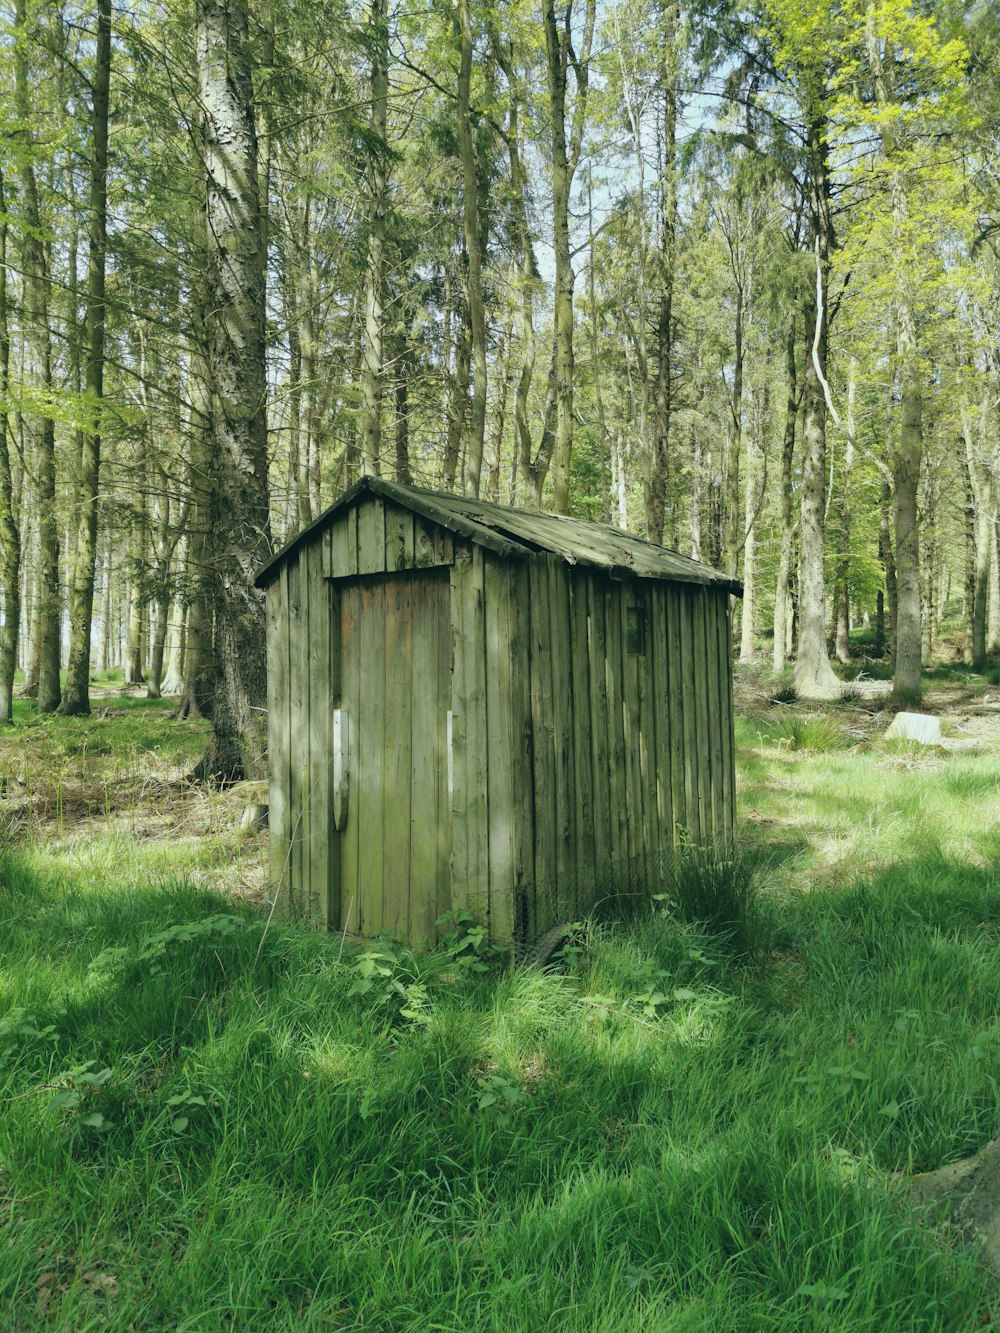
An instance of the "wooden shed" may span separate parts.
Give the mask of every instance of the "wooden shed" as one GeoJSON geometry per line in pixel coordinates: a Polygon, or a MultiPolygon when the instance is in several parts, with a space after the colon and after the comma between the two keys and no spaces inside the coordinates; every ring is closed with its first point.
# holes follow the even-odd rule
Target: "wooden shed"
{"type": "Polygon", "coordinates": [[[418,943],[434,939],[436,919],[454,907],[469,909],[499,946],[518,946],[620,894],[647,892],[680,840],[703,842],[731,834],[735,807],[732,705],[730,594],[742,591],[737,580],[602,523],[526,511],[365,477],[270,561],[257,576],[267,595],[271,871],[274,885],[291,910],[331,929],[369,935],[389,930],[418,943]]]}

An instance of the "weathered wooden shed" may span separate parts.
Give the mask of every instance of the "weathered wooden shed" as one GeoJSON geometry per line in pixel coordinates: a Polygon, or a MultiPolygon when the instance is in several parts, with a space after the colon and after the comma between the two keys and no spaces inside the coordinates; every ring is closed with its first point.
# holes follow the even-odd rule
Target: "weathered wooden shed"
{"type": "Polygon", "coordinates": [[[273,883],[291,909],[329,928],[368,935],[391,930],[416,942],[433,940],[436,919],[452,908],[468,908],[502,947],[531,941],[559,922],[575,920],[607,897],[648,889],[680,840],[708,841],[733,831],[734,805],[730,595],[742,589],[731,577],[617,529],[588,521],[524,511],[365,477],[270,561],[257,578],[267,591],[271,865],[273,883]]]}

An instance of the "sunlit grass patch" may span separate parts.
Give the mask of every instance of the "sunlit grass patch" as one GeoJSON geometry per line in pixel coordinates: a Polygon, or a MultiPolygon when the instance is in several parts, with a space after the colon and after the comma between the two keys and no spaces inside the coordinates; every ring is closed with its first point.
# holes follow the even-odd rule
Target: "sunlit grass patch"
{"type": "Polygon", "coordinates": [[[359,1327],[468,1329],[820,1328],[828,1308],[850,1329],[973,1327],[991,1298],[975,1265],[914,1228],[890,1174],[959,1157],[992,1136],[1000,1042],[1000,896],[992,876],[936,855],[926,864],[846,890],[783,898],[773,954],[754,963],[732,961],[714,933],[655,913],[635,922],[592,927],[566,971],[455,971],[454,959],[380,945],[391,974],[366,987],[365,950],[273,923],[204,891],[160,885],[126,891],[40,873],[15,856],[0,867],[2,1009],[0,1032],[0,1155],[9,1245],[0,1250],[0,1300],[34,1319],[41,1289],[48,1293],[39,1327],[217,1326],[220,1317],[246,1327],[359,1327]],[[424,985],[427,1004],[415,1010],[385,1000],[383,981],[424,985]]]}

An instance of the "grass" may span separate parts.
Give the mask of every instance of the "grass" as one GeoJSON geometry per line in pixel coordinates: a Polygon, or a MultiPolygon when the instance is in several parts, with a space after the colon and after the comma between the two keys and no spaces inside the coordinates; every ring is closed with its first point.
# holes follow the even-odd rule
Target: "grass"
{"type": "MultiPolygon", "coordinates": [[[[1000,765],[989,755],[922,756],[854,748],[841,717],[835,747],[794,749],[754,719],[739,724],[739,771],[746,839],[786,850],[762,878],[765,952],[741,958],[708,929],[665,913],[591,929],[554,970],[476,970],[458,949],[419,957],[386,940],[364,949],[265,919],[258,908],[179,878],[151,872],[143,838],[89,823],[94,850],[75,860],[52,823],[0,857],[0,1306],[11,1329],[566,1330],[973,1329],[998,1316],[995,1291],[970,1257],[916,1223],[894,1173],[926,1170],[971,1154],[995,1135],[1000,1044],[1000,765]]],[[[176,725],[149,711],[139,741],[150,748],[176,725]]]]}

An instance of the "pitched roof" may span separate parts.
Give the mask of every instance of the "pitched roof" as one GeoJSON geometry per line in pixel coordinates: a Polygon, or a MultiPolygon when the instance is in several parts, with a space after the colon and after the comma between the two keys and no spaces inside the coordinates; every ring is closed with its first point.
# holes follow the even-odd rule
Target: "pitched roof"
{"type": "Polygon", "coordinates": [[[619,577],[638,577],[725,587],[737,595],[742,595],[742,582],[727,574],[610,525],[559,515],[529,511],[474,499],[461,495],[427,490],[370,476],[363,477],[262,567],[254,582],[262,588],[272,581],[286,557],[328,526],[330,520],[365,494],[378,495],[503,556],[522,559],[543,550],[561,556],[567,563],[602,569],[619,577]]]}

